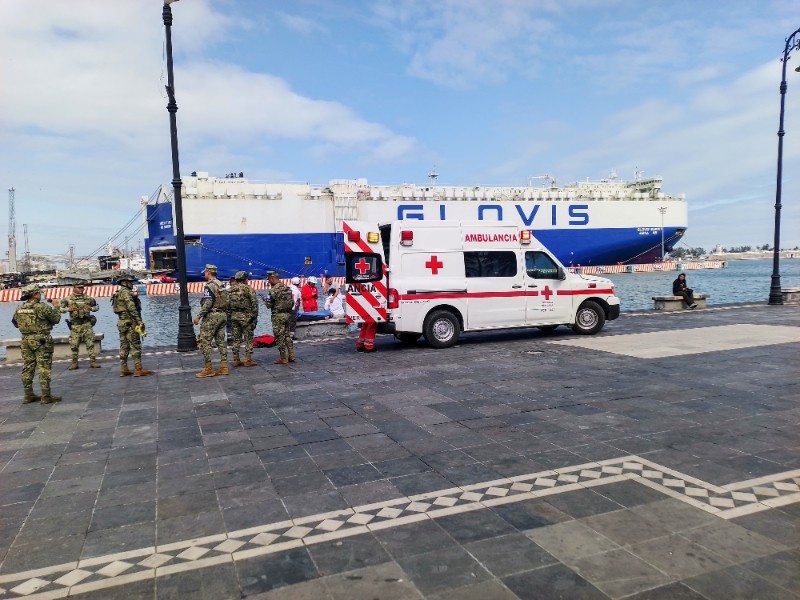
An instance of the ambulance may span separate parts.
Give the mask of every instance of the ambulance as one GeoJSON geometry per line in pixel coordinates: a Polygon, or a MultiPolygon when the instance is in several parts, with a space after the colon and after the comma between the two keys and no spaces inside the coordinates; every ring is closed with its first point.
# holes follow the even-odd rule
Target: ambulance
{"type": "Polygon", "coordinates": [[[571,273],[527,230],[517,226],[485,221],[470,222],[402,220],[381,225],[351,221],[343,222],[346,290],[346,319],[350,323],[378,322],[378,333],[392,333],[402,342],[414,343],[422,336],[434,348],[446,348],[456,344],[461,333],[527,327],[550,331],[562,325],[570,326],[578,335],[599,333],[606,321],[619,317],[620,305],[613,283],[605,278],[571,273]]]}

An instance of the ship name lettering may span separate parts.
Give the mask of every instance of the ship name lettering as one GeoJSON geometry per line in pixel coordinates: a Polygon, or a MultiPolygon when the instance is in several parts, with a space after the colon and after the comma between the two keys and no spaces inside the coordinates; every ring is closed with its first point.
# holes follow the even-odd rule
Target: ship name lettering
{"type": "MultiPolygon", "coordinates": [[[[465,206],[456,203],[431,205],[419,204],[398,204],[397,209],[397,220],[448,220],[446,218],[466,220],[474,219],[482,221],[505,222],[516,222],[528,228],[535,225],[544,226],[542,221],[548,220],[550,226],[555,227],[564,221],[564,206],[553,203],[549,203],[550,210],[539,213],[544,203],[537,203],[531,207],[531,203],[518,203],[512,204],[515,210],[511,213],[517,215],[518,219],[510,217],[506,219],[502,204],[490,203],[465,206]],[[463,206],[474,216],[464,215],[462,211],[457,211],[463,206]],[[453,211],[462,213],[457,216],[452,215],[453,211]],[[546,212],[550,212],[549,219],[546,212]]],[[[566,208],[566,226],[588,227],[590,222],[589,204],[568,204],[566,208]]]]}

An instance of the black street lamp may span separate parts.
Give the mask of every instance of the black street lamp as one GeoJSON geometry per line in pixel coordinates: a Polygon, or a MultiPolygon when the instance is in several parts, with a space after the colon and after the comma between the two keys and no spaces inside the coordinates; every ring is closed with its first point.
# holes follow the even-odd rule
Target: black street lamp
{"type": "Polygon", "coordinates": [[[189,305],[183,223],[180,169],[177,132],[176,113],[178,109],[175,98],[174,89],[173,63],[171,33],[172,15],[170,4],[177,0],[164,0],[162,16],[165,29],[167,68],[168,82],[166,88],[168,99],[167,109],[169,113],[172,157],[174,199],[178,280],[180,297],[177,348],[177,352],[185,352],[195,350],[197,346],[195,333],[192,322],[191,309],[189,305]]]}
{"type": "Polygon", "coordinates": [[[784,113],[785,97],[787,89],[786,74],[786,66],[792,50],[800,50],[799,28],[787,38],[783,57],[782,78],[780,86],[781,99],[778,138],[777,178],[776,189],[773,262],[773,268],[768,305],[783,305],[779,268],[780,248],[780,227],[782,180],[782,163],[784,128],[784,113]]]}

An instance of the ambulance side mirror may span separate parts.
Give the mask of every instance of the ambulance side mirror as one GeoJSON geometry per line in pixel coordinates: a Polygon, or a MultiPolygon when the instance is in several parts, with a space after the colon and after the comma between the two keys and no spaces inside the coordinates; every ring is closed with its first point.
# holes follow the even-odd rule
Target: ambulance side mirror
{"type": "Polygon", "coordinates": [[[566,273],[563,267],[558,267],[558,278],[561,280],[565,280],[566,278],[566,273]]]}

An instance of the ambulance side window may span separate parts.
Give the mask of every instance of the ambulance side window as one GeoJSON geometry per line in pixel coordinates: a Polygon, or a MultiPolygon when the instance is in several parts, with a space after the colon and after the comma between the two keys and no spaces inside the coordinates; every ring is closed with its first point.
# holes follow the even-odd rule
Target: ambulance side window
{"type": "Polygon", "coordinates": [[[526,268],[526,272],[529,277],[536,279],[559,279],[559,270],[557,265],[550,256],[542,252],[536,251],[529,251],[525,253],[526,268]]]}
{"type": "Polygon", "coordinates": [[[473,251],[471,252],[464,252],[465,272],[467,278],[492,277],[515,277],[517,274],[517,254],[512,251],[473,251]]]}
{"type": "Polygon", "coordinates": [[[347,283],[367,283],[381,280],[383,277],[383,263],[380,254],[374,253],[355,252],[353,253],[346,253],[346,270],[345,277],[347,283]]]}

